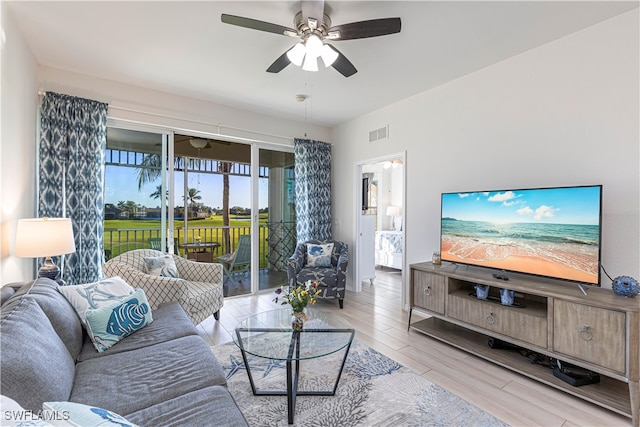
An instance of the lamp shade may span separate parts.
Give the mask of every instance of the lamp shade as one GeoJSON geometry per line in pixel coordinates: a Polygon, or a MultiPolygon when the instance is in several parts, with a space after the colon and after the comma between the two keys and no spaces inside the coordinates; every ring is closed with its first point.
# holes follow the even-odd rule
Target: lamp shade
{"type": "Polygon", "coordinates": [[[287,57],[293,64],[297,66],[301,66],[306,52],[305,46],[301,43],[297,43],[294,47],[287,52],[287,57]]]}
{"type": "Polygon", "coordinates": [[[401,208],[396,206],[388,206],[386,210],[386,215],[388,216],[392,216],[396,217],[401,215],[401,208]]]}
{"type": "Polygon", "coordinates": [[[302,68],[305,71],[318,71],[317,61],[317,57],[307,54],[305,57],[304,62],[302,68]]]}
{"type": "Polygon", "coordinates": [[[17,227],[14,255],[18,257],[26,257],[35,258],[56,256],[75,252],[75,247],[74,236],[71,219],[67,218],[45,218],[19,219],[17,227]]]}
{"type": "Polygon", "coordinates": [[[329,45],[325,44],[322,49],[322,51],[321,56],[326,68],[332,65],[338,57],[340,55],[329,45]]]}
{"type": "Polygon", "coordinates": [[[306,54],[312,56],[314,59],[322,55],[323,44],[320,38],[314,34],[312,34],[306,39],[305,46],[306,50],[306,54]]]}

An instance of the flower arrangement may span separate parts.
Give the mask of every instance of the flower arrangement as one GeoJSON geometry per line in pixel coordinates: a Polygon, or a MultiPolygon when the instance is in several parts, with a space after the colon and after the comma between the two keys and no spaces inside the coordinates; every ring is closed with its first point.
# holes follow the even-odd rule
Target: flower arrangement
{"type": "Polygon", "coordinates": [[[316,298],[322,292],[318,287],[318,283],[310,280],[304,283],[299,283],[296,287],[292,288],[288,286],[282,286],[275,291],[277,295],[273,301],[277,303],[281,297],[282,300],[281,305],[290,304],[294,313],[301,313],[307,305],[316,303],[316,298]]]}

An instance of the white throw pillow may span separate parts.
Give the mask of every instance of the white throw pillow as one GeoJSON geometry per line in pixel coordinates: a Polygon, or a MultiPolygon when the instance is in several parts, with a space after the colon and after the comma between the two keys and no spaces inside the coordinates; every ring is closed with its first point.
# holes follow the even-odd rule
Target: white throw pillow
{"type": "Polygon", "coordinates": [[[43,419],[52,417],[55,415],[43,413],[43,414],[22,408],[20,404],[7,396],[0,395],[0,411],[2,415],[0,419],[0,424],[4,427],[50,427],[53,425],[43,419]]]}
{"type": "Polygon", "coordinates": [[[58,290],[70,303],[74,308],[84,326],[86,327],[86,311],[89,309],[95,309],[112,305],[116,302],[120,302],[122,298],[134,292],[133,288],[117,275],[100,281],[86,284],[66,286],[59,286],[58,290]]]}
{"type": "Polygon", "coordinates": [[[43,402],[43,409],[46,411],[54,411],[58,413],[62,419],[52,423],[55,426],[63,426],[84,427],[88,426],[97,427],[138,427],[123,417],[111,411],[78,403],[68,402],[43,402]]]}
{"type": "Polygon", "coordinates": [[[334,245],[333,243],[323,244],[317,244],[307,243],[307,258],[306,267],[331,267],[331,258],[334,245]]]}

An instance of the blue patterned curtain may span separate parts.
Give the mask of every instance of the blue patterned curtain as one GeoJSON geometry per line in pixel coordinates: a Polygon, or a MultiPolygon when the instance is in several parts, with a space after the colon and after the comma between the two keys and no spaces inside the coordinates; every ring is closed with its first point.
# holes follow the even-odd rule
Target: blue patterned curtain
{"type": "Polygon", "coordinates": [[[104,201],[103,197],[104,181],[107,113],[108,105],[96,101],[48,92],[44,97],[41,107],[41,125],[39,163],[39,193],[38,208],[40,217],[71,217],[75,238],[76,252],[65,256],[64,279],[67,284],[78,284],[96,281],[102,277],[102,266],[104,262],[103,233],[104,201]]]}
{"type": "Polygon", "coordinates": [[[301,243],[310,240],[327,240],[331,238],[331,146],[325,142],[296,138],[294,142],[295,172],[296,218],[297,241],[301,243]]]}

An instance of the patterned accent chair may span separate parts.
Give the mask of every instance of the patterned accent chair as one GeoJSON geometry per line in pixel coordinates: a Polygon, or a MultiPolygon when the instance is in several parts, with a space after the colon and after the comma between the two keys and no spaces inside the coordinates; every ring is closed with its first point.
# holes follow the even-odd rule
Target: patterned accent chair
{"type": "Polygon", "coordinates": [[[298,244],[293,255],[288,260],[287,264],[288,282],[289,286],[294,286],[298,283],[302,283],[310,280],[318,282],[321,293],[318,298],[334,299],[338,299],[339,305],[342,310],[345,293],[346,279],[346,271],[348,264],[348,245],[342,242],[331,240],[322,241],[316,240],[310,240],[310,241],[298,244]],[[307,243],[316,244],[322,244],[333,243],[334,245],[331,256],[331,265],[328,267],[313,267],[307,266],[307,243]]]}
{"type": "Polygon", "coordinates": [[[135,288],[143,288],[153,311],[162,303],[178,301],[192,321],[196,325],[213,314],[215,319],[219,321],[219,311],[223,305],[223,272],[222,265],[215,263],[199,263],[182,258],[176,255],[172,255],[177,268],[179,278],[149,275],[146,271],[144,258],[163,256],[163,252],[150,249],[139,249],[126,252],[106,262],[102,268],[107,277],[118,276],[135,288]]]}

